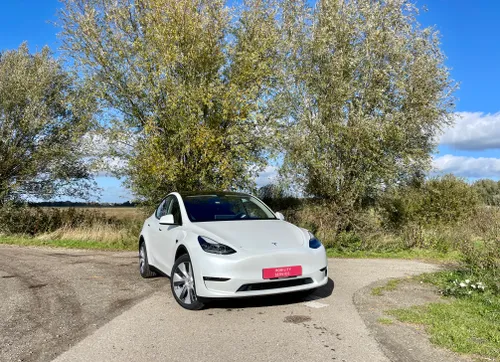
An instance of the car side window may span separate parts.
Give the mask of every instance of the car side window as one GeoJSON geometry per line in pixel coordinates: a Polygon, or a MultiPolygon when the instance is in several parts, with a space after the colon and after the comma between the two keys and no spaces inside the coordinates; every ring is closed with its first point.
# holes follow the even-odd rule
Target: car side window
{"type": "Polygon", "coordinates": [[[182,220],[179,202],[178,201],[176,197],[174,197],[170,205],[169,211],[168,213],[173,215],[175,224],[179,224],[180,225],[182,224],[182,220]]]}
{"type": "Polygon", "coordinates": [[[170,206],[171,202],[174,197],[172,196],[170,196],[165,199],[162,202],[158,208],[156,212],[156,218],[159,219],[163,216],[168,214],[168,210],[170,206]]]}

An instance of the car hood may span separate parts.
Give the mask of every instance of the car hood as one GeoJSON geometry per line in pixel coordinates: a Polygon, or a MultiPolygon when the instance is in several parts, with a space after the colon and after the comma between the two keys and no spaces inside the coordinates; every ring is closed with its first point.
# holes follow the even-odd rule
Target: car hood
{"type": "Polygon", "coordinates": [[[207,222],[193,223],[194,228],[201,236],[205,236],[213,238],[217,241],[222,243],[226,242],[237,249],[242,249],[252,251],[269,251],[296,248],[304,245],[306,237],[304,231],[296,226],[287,222],[279,220],[244,220],[240,221],[227,221],[207,222]]]}

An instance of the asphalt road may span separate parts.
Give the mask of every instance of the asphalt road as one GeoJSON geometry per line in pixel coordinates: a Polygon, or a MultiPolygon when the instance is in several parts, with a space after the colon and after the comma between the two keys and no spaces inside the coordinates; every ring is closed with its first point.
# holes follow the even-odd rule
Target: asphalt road
{"type": "Polygon", "coordinates": [[[194,312],[187,311],[178,306],[171,295],[167,278],[141,279],[137,270],[137,254],[132,252],[118,253],[0,246],[0,361],[92,361],[273,361],[389,361],[359,315],[353,303],[354,292],[378,280],[411,275],[435,270],[437,266],[413,261],[397,260],[366,260],[330,259],[329,266],[331,282],[306,300],[291,295],[213,303],[205,310],[194,312]]]}

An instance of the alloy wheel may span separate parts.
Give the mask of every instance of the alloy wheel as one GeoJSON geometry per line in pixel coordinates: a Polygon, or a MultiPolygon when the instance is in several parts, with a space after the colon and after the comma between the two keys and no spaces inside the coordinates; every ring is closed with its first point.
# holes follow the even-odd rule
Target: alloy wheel
{"type": "Polygon", "coordinates": [[[144,244],[142,244],[139,252],[139,256],[140,270],[141,274],[144,274],[145,270],[146,262],[146,254],[144,244]]]}
{"type": "Polygon", "coordinates": [[[189,305],[196,301],[196,296],[194,280],[191,263],[188,260],[179,264],[175,270],[173,277],[173,289],[175,294],[177,298],[185,304],[189,305]]]}

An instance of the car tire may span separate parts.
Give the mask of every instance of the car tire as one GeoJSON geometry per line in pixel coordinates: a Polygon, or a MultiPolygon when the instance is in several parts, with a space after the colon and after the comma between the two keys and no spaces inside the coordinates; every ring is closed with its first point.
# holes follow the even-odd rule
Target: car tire
{"type": "Polygon", "coordinates": [[[170,278],[172,294],[179,305],[188,310],[201,310],[205,305],[199,300],[197,295],[192,264],[188,254],[184,254],[176,260],[172,269],[171,278],[170,278]]]}
{"type": "Polygon", "coordinates": [[[152,271],[149,265],[148,260],[146,246],[145,242],[143,241],[140,246],[139,251],[139,267],[140,275],[144,278],[151,278],[156,276],[156,273],[152,271]]]}

